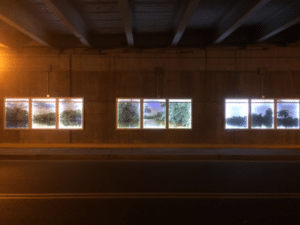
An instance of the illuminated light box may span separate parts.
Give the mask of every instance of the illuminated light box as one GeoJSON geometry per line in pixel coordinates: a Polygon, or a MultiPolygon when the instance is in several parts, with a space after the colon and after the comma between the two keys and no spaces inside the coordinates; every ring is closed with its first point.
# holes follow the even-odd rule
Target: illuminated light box
{"type": "Polygon", "coordinates": [[[277,100],[277,129],[298,129],[299,127],[299,100],[277,100]]]}
{"type": "Polygon", "coordinates": [[[143,104],[144,102],[143,113],[143,128],[150,129],[165,129],[166,127],[166,100],[164,99],[144,99],[143,104]]]}
{"type": "Polygon", "coordinates": [[[120,129],[138,129],[141,127],[140,110],[141,110],[140,105],[140,99],[118,99],[117,102],[117,128],[120,129]]]}
{"type": "Polygon", "coordinates": [[[28,129],[29,127],[29,99],[15,98],[8,98],[6,99],[5,100],[5,129],[28,129]]]}
{"type": "Polygon", "coordinates": [[[247,99],[226,99],[225,102],[225,129],[248,129],[248,124],[249,104],[249,100],[247,99]]]}
{"type": "Polygon", "coordinates": [[[54,98],[43,98],[45,99],[39,98],[41,99],[32,99],[32,128],[35,129],[55,129],[56,127],[56,99],[54,98]]]}
{"type": "Polygon", "coordinates": [[[274,127],[274,100],[264,99],[254,99],[256,100],[251,100],[251,128],[254,129],[273,129],[274,127]]]}
{"type": "Polygon", "coordinates": [[[170,99],[169,102],[169,122],[168,127],[171,129],[191,129],[192,127],[192,114],[191,116],[192,108],[191,99],[170,99]]]}
{"type": "Polygon", "coordinates": [[[83,99],[81,98],[68,98],[64,99],[59,99],[59,121],[58,128],[61,129],[83,129],[83,99]]]}

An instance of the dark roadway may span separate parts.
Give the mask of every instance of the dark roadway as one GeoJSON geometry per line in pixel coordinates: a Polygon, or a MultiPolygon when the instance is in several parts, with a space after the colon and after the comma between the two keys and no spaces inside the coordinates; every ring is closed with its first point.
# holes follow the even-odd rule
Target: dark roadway
{"type": "Polygon", "coordinates": [[[83,161],[53,161],[49,160],[39,161],[14,160],[8,161],[0,160],[0,224],[108,224],[300,224],[300,163],[296,162],[216,161],[83,161]]]}

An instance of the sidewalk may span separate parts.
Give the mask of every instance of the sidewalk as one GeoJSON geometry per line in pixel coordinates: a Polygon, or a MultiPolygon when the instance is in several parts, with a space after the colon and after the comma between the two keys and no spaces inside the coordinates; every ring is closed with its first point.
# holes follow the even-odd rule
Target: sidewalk
{"type": "Polygon", "coordinates": [[[113,146],[105,147],[105,146],[85,148],[82,146],[77,147],[72,146],[66,147],[45,147],[36,145],[28,146],[21,145],[15,146],[2,144],[0,147],[0,160],[19,159],[61,160],[254,160],[269,161],[273,160],[288,161],[300,161],[300,146],[298,150],[297,146],[286,148],[277,148],[273,149],[269,148],[229,148],[228,146],[216,148],[216,146],[209,146],[212,148],[194,148],[187,146],[186,148],[182,147],[172,148],[163,147],[141,148],[128,148],[131,146],[113,146]]]}

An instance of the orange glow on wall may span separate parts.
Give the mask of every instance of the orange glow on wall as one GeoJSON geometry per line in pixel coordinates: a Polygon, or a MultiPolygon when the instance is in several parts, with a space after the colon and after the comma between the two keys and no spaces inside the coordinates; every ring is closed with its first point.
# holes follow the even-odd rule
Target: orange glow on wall
{"type": "Polygon", "coordinates": [[[0,47],[3,48],[7,48],[9,47],[5,45],[0,43],[0,47]]]}
{"type": "Polygon", "coordinates": [[[4,70],[10,68],[11,66],[11,62],[12,62],[11,58],[12,58],[10,54],[8,54],[7,50],[6,50],[0,48],[0,70],[4,70]]]}
{"type": "Polygon", "coordinates": [[[4,66],[4,61],[3,56],[0,56],[0,68],[3,68],[4,66]]]}

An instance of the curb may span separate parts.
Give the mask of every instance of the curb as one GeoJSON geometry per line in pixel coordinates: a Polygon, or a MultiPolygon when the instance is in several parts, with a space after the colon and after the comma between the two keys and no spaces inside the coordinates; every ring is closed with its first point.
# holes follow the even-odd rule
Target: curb
{"type": "Polygon", "coordinates": [[[249,155],[251,156],[231,155],[204,155],[206,156],[200,155],[129,155],[121,154],[115,155],[116,154],[112,155],[0,155],[0,160],[72,160],[105,161],[121,160],[128,161],[178,161],[182,160],[193,161],[250,161],[291,161],[300,162],[300,156],[257,156],[249,155]]]}

